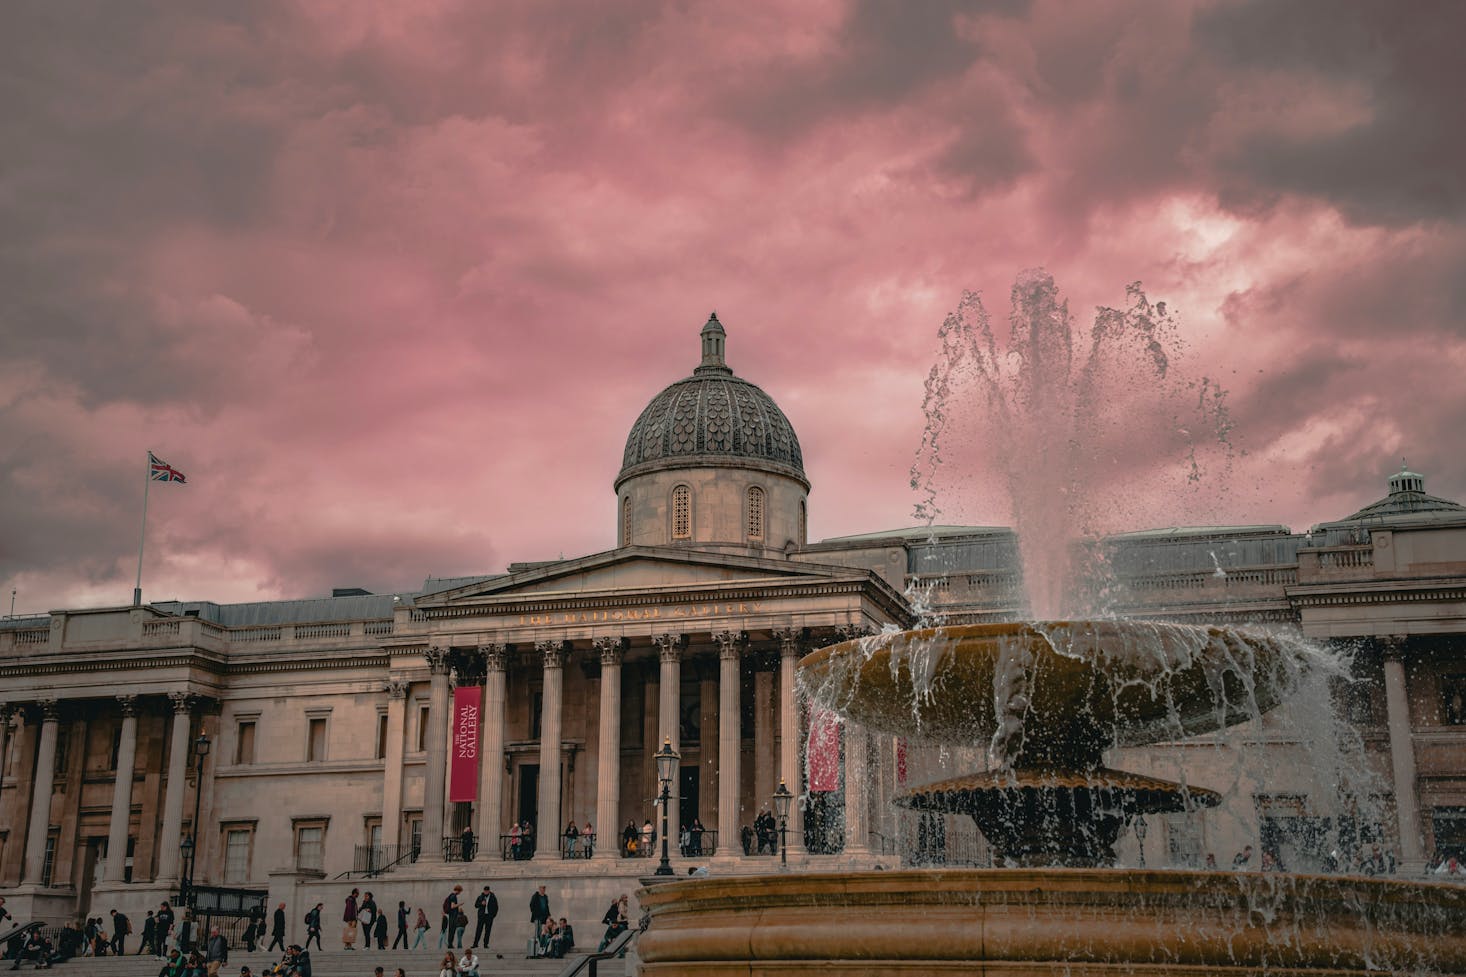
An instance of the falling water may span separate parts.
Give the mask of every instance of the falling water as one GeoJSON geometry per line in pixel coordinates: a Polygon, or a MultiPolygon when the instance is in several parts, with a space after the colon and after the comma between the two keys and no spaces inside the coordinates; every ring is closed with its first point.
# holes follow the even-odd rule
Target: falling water
{"type": "Polygon", "coordinates": [[[1206,483],[1224,480],[1232,455],[1226,393],[1211,377],[1190,378],[1177,366],[1183,348],[1174,314],[1164,302],[1151,303],[1138,282],[1127,287],[1124,308],[1099,307],[1087,332],[1078,327],[1050,274],[1029,269],[1013,283],[1007,332],[996,330],[979,293],[968,291],[940,328],[941,352],[925,384],[925,432],[911,471],[911,486],[919,495],[915,516],[932,525],[943,511],[938,499],[947,482],[968,470],[995,471],[1003,478],[1011,524],[1018,534],[1026,592],[1034,617],[1092,616],[1105,608],[1082,603],[1079,595],[1105,591],[1091,581],[1076,587],[1075,543],[1115,528],[1106,523],[1138,516],[1134,500],[1183,495],[1195,498],[1206,483]]]}

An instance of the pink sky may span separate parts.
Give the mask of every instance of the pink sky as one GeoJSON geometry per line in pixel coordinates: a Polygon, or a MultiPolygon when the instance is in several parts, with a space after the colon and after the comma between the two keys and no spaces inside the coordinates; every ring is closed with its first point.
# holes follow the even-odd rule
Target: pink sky
{"type": "MultiPolygon", "coordinates": [[[[0,579],[21,612],[128,601],[134,572],[145,453],[150,448],[190,477],[151,492],[145,596],[229,601],[320,595],[334,586],[411,590],[426,576],[500,572],[508,562],[580,555],[614,545],[614,480],[627,430],[649,398],[697,364],[697,330],[713,308],[728,327],[730,365],[779,401],[803,441],[813,538],[912,524],[907,471],[922,436],[922,383],[938,349],[936,330],[966,288],[982,290],[999,318],[1020,269],[1048,267],[1083,320],[1095,304],[1120,304],[1130,280],[1179,310],[1191,373],[1218,378],[1230,392],[1239,456],[1226,494],[1186,512],[1159,498],[1148,522],[1282,522],[1300,530],[1376,499],[1403,455],[1436,495],[1466,499],[1466,292],[1463,176],[1466,4],[1186,3],[374,4],[353,1],[298,4],[21,3],[6,5],[0,55],[0,579]]],[[[951,519],[1003,524],[1009,517],[978,452],[952,490],[951,519]]]]}

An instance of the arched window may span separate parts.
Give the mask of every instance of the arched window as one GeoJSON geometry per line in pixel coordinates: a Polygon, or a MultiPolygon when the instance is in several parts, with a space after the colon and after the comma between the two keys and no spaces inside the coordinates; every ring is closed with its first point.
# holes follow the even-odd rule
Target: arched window
{"type": "Polygon", "coordinates": [[[685,485],[680,485],[673,489],[671,518],[672,524],[672,539],[676,540],[692,538],[692,501],[690,488],[685,485]]]}
{"type": "Polygon", "coordinates": [[[806,501],[801,499],[799,503],[798,516],[798,540],[801,545],[807,543],[807,522],[806,501]]]}
{"type": "Polygon", "coordinates": [[[631,514],[632,516],[632,499],[628,496],[623,498],[622,507],[622,545],[627,546],[631,545],[632,535],[631,514]]]}
{"type": "Polygon", "coordinates": [[[761,541],[764,537],[764,492],[760,487],[754,486],[747,489],[746,508],[746,529],[748,539],[752,541],[761,541]]]}

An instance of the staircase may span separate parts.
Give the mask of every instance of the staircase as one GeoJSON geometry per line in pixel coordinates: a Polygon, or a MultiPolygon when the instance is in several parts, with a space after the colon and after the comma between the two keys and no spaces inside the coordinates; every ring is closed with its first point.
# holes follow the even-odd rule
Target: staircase
{"type": "MultiPolygon", "coordinates": [[[[423,948],[413,951],[341,950],[311,951],[313,977],[373,977],[375,967],[382,966],[387,977],[391,977],[398,966],[410,977],[437,977],[442,951],[423,948]]],[[[124,957],[76,958],[45,972],[61,977],[156,977],[162,963],[152,956],[130,954],[124,957]]],[[[494,952],[479,952],[481,977],[556,977],[583,954],[573,953],[564,959],[525,959],[523,946],[513,952],[501,947],[504,958],[498,959],[494,952]]],[[[238,977],[241,966],[248,965],[255,975],[279,960],[279,953],[249,952],[231,948],[229,962],[220,972],[220,977],[238,977]]],[[[599,973],[603,975],[621,975],[626,961],[613,960],[601,962],[599,973]]],[[[21,974],[35,973],[29,963],[20,969],[21,974]]]]}

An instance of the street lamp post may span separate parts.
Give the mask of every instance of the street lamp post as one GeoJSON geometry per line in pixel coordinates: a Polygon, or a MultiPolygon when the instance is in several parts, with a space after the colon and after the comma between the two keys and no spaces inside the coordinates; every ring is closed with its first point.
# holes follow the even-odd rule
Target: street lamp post
{"type": "Polygon", "coordinates": [[[185,867],[183,879],[180,888],[180,904],[191,908],[194,902],[193,881],[195,863],[200,841],[195,839],[198,835],[202,788],[202,771],[204,760],[209,753],[211,744],[207,736],[201,734],[192,746],[195,759],[195,779],[196,783],[195,808],[190,835],[186,836],[180,845],[185,867]]]}
{"type": "Polygon", "coordinates": [[[1145,868],[1145,856],[1144,841],[1146,837],[1148,829],[1148,824],[1143,814],[1138,817],[1134,823],[1134,831],[1138,844],[1139,864],[1139,868],[1145,868]]]}
{"type": "Polygon", "coordinates": [[[773,805],[779,822],[781,857],[781,868],[787,869],[787,823],[794,795],[788,789],[782,778],[773,796],[773,805]]]}
{"type": "Polygon", "coordinates": [[[670,876],[674,874],[669,860],[668,833],[669,818],[668,807],[671,798],[670,786],[678,770],[680,755],[671,745],[669,736],[655,756],[659,780],[661,787],[660,801],[661,807],[661,828],[662,842],[660,863],[654,874],[658,876],[670,876]]]}

